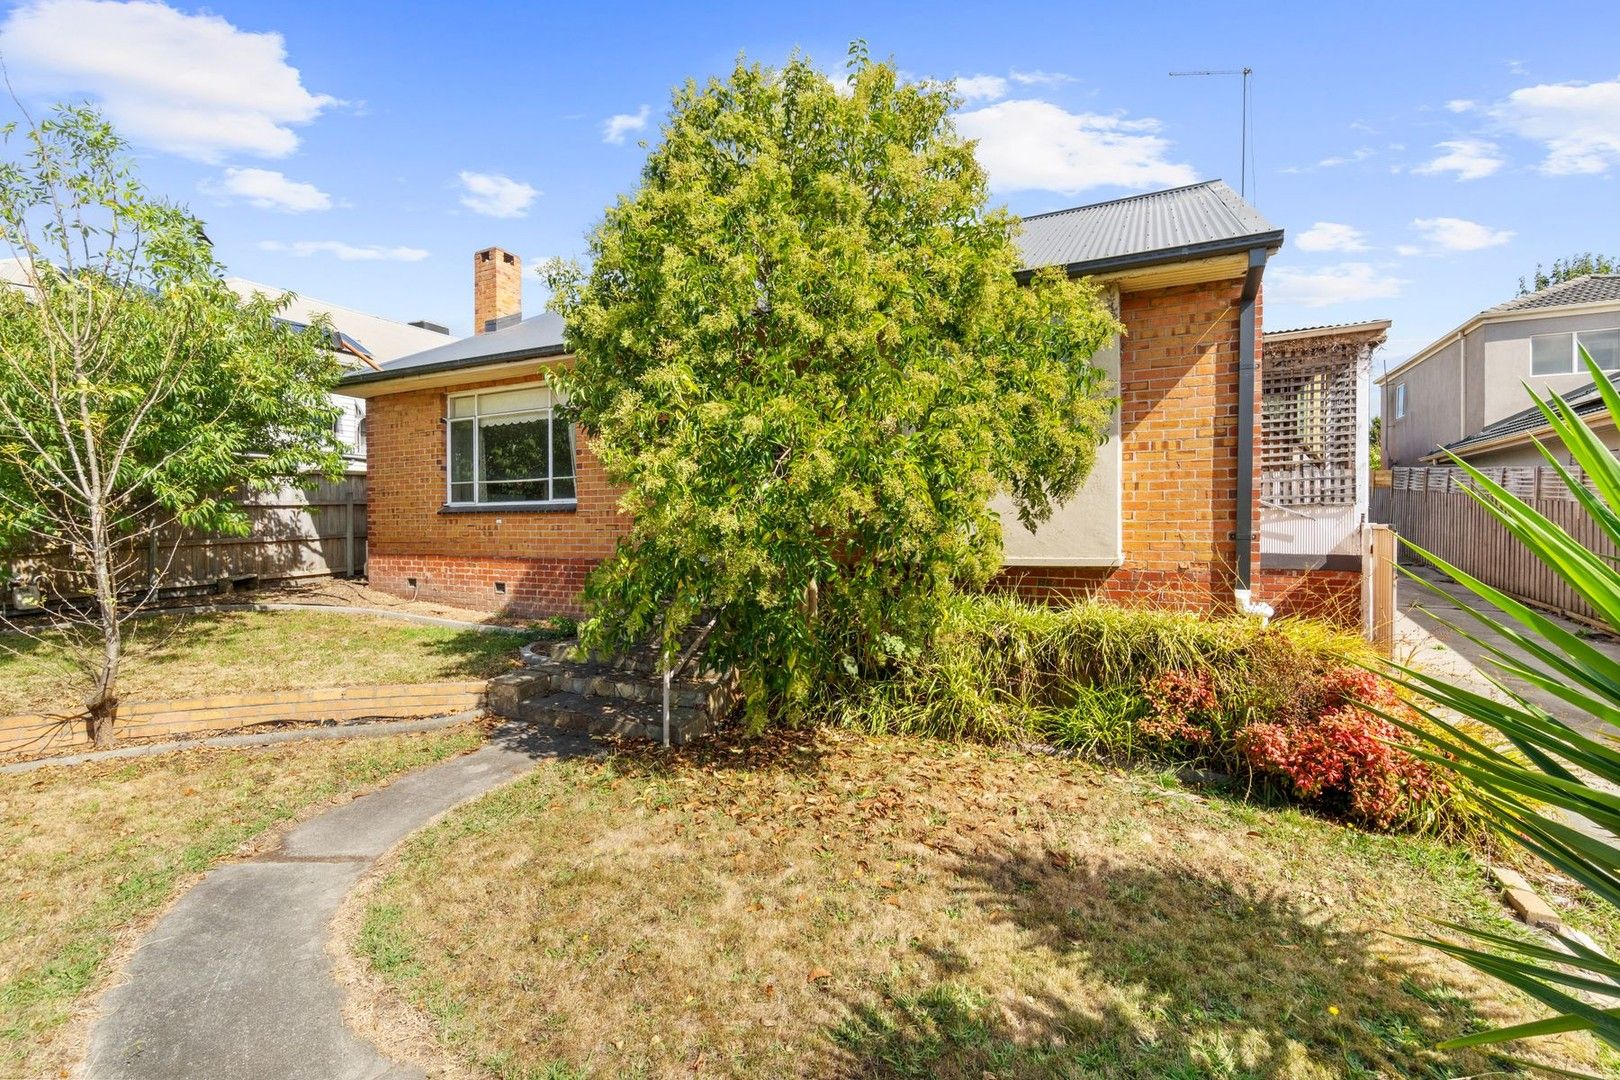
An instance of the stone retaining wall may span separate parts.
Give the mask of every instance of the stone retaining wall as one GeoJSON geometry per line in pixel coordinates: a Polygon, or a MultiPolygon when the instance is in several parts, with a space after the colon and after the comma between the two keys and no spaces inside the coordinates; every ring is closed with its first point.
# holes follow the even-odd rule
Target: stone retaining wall
{"type": "MultiPolygon", "coordinates": [[[[121,705],[116,734],[119,742],[186,735],[223,733],[272,722],[346,721],[374,717],[403,718],[439,715],[482,707],[485,689],[484,680],[417,684],[383,684],[255,694],[234,694],[152,702],[127,701],[121,705]]],[[[0,757],[29,757],[90,746],[82,714],[57,715],[25,714],[0,718],[0,757]]]]}

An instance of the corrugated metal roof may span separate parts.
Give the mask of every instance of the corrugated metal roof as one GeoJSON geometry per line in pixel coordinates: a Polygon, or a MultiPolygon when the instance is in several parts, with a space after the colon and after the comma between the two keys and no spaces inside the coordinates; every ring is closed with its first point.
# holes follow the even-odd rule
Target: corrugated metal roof
{"type": "Polygon", "coordinates": [[[380,371],[361,372],[347,377],[342,381],[348,385],[364,384],[409,374],[422,374],[533,356],[537,358],[563,353],[563,319],[554,313],[546,312],[491,332],[472,336],[400,358],[382,365],[380,371]]]}
{"type": "Polygon", "coordinates": [[[1124,266],[1139,266],[1259,246],[1274,247],[1281,244],[1282,233],[1221,180],[1210,181],[1025,218],[1017,246],[1026,269],[1060,265],[1075,273],[1093,273],[1124,266]]]}
{"type": "Polygon", "coordinates": [[[1550,286],[1488,309],[1484,315],[1596,303],[1620,301],[1620,274],[1586,275],[1550,286]]]}
{"type": "MultiPolygon", "coordinates": [[[[1537,406],[1533,406],[1498,420],[1466,438],[1448,444],[1443,448],[1466,456],[1465,451],[1479,445],[1515,435],[1528,435],[1548,426],[1545,416],[1537,406]]],[[[1605,410],[1604,402],[1594,382],[1560,395],[1581,417],[1605,410]]]]}
{"type": "MultiPolygon", "coordinates": [[[[1283,234],[1221,180],[1212,181],[1024,218],[1017,242],[1025,274],[1043,266],[1062,266],[1073,274],[1088,274],[1181,261],[1187,259],[1280,245],[1283,234]]],[[[382,371],[356,373],[343,380],[346,385],[360,385],[412,374],[423,374],[523,358],[558,355],[563,352],[563,322],[550,311],[493,332],[467,338],[382,364],[382,371]]]]}

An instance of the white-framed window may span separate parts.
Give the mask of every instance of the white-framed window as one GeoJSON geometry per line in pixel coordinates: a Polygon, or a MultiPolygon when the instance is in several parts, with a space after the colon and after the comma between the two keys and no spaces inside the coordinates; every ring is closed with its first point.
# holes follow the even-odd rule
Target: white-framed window
{"type": "Polygon", "coordinates": [[[1584,347],[1603,371],[1620,371],[1620,328],[1536,335],[1531,337],[1531,375],[1546,376],[1581,373],[1587,370],[1577,347],[1584,347]]]}
{"type": "Polygon", "coordinates": [[[1397,420],[1404,419],[1407,413],[1407,387],[1405,383],[1399,383],[1394,386],[1392,393],[1392,405],[1393,419],[1397,420]]]}
{"type": "Polygon", "coordinates": [[[555,401],[551,389],[542,385],[527,386],[449,395],[447,401],[447,504],[454,506],[496,504],[574,504],[576,497],[574,442],[572,426],[554,418],[555,401]]]}

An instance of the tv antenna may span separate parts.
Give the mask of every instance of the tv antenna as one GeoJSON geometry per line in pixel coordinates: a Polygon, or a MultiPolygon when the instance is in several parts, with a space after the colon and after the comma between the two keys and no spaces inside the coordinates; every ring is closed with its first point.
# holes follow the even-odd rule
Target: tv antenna
{"type": "Polygon", "coordinates": [[[1246,197],[1247,176],[1249,161],[1250,112],[1251,100],[1250,80],[1254,69],[1246,66],[1240,69],[1219,69],[1169,72],[1170,77],[1206,77],[1241,76],[1242,94],[1242,121],[1240,141],[1240,194],[1246,197]]]}

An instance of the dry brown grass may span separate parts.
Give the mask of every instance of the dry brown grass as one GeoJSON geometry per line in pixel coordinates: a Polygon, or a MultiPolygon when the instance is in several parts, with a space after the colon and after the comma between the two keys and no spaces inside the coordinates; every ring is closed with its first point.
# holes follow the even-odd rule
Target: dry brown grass
{"type": "MultiPolygon", "coordinates": [[[[664,754],[629,749],[603,761],[561,762],[467,808],[409,842],[370,902],[356,944],[373,968],[428,1015],[449,1052],[501,1076],[804,1076],[1371,1077],[1472,1075],[1502,1067],[1477,1054],[1437,1054],[1433,1042],[1479,1025],[1526,1018],[1531,1006],[1444,959],[1387,935],[1437,917],[1502,928],[1507,924],[1469,855],[1428,841],[1363,834],[1306,817],[1162,787],[1150,777],[1000,749],[824,733],[664,754]]],[[[1535,1050],[1566,1065],[1602,1068],[1590,1041],[1572,1038],[1535,1050]]]]}
{"type": "MultiPolygon", "coordinates": [[[[122,674],[122,697],[131,700],[164,700],[206,695],[401,682],[422,682],[485,678],[511,668],[521,637],[512,634],[418,625],[379,617],[295,611],[289,612],[213,612],[153,617],[132,623],[128,658],[122,674]]],[[[69,709],[82,698],[86,682],[53,639],[40,642],[9,633],[0,637],[0,715],[69,709]]]]}
{"type": "Polygon", "coordinates": [[[430,733],[351,740],[301,741],[250,749],[203,749],[0,776],[0,832],[7,846],[0,864],[0,1077],[52,1075],[75,1055],[77,1030],[70,1022],[87,997],[103,984],[139,930],[197,875],[219,861],[255,849],[278,827],[362,792],[406,770],[472,749],[483,739],[476,725],[465,725],[430,733]]]}

